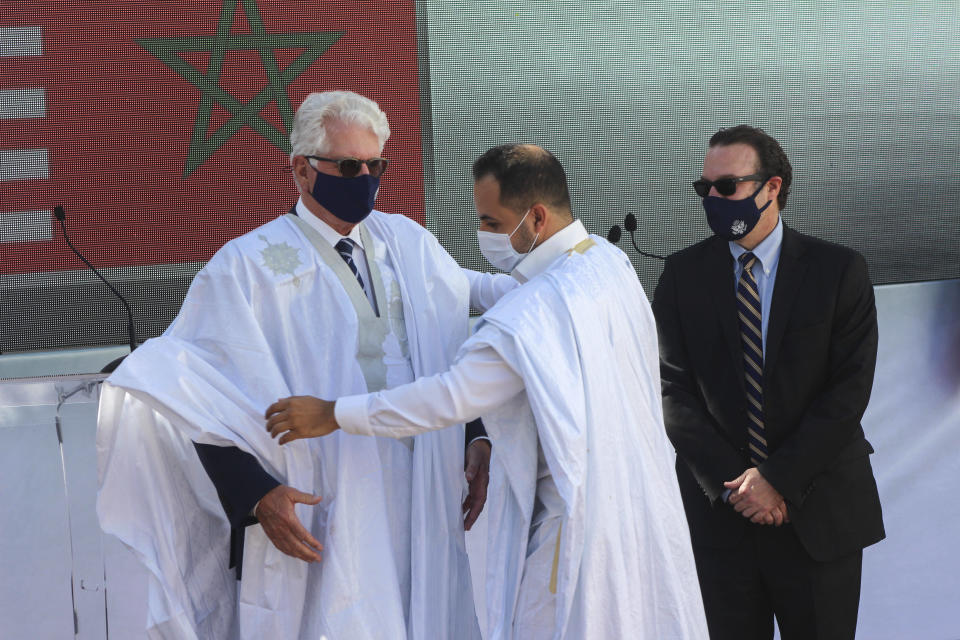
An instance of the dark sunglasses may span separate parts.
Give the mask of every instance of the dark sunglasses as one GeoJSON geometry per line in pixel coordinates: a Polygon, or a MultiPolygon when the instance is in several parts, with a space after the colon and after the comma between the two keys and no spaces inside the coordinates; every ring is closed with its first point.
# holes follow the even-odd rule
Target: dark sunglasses
{"type": "Polygon", "coordinates": [[[351,158],[334,159],[311,155],[303,156],[309,160],[312,159],[319,161],[335,163],[341,175],[346,178],[351,178],[356,176],[360,173],[362,165],[366,164],[372,177],[379,177],[386,171],[388,164],[388,160],[384,158],[373,158],[366,160],[362,160],[351,158]]]}
{"type": "Polygon", "coordinates": [[[716,188],[717,192],[722,196],[728,196],[733,195],[736,191],[738,183],[750,181],[767,181],[766,177],[760,174],[752,174],[747,176],[732,178],[722,178],[715,181],[710,181],[703,178],[693,182],[692,185],[698,195],[702,198],[707,197],[712,188],[716,188]]]}

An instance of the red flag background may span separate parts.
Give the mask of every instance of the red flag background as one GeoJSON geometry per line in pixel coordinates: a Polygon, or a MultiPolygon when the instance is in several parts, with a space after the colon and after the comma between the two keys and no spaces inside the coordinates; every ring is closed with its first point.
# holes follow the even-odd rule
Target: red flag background
{"type": "MultiPolygon", "coordinates": [[[[64,205],[73,242],[99,267],[123,267],[204,261],[226,241],[286,211],[297,197],[290,176],[284,172],[288,154],[248,125],[242,126],[188,175],[184,173],[203,93],[137,42],[144,39],[214,37],[222,16],[234,12],[230,35],[252,34],[258,18],[266,35],[343,32],[337,41],[284,87],[294,110],[309,92],[336,88],[354,90],[376,100],[387,114],[393,133],[383,153],[392,161],[376,206],[424,222],[415,2],[411,1],[172,0],[35,2],[20,0],[0,3],[0,29],[6,29],[8,43],[0,43],[0,90],[40,90],[45,112],[38,117],[0,118],[0,151],[46,150],[48,177],[18,175],[15,167],[0,179],[0,212],[48,211],[58,204],[64,205]],[[43,52],[11,46],[9,33],[40,28],[43,52]]],[[[56,231],[46,239],[6,238],[0,244],[0,275],[82,269],[56,231]]],[[[216,85],[244,104],[268,84],[262,52],[228,47],[216,85]]],[[[178,54],[201,74],[211,74],[211,52],[194,51],[178,54]]],[[[276,100],[270,100],[258,114],[286,136],[287,132],[276,100]]],[[[213,136],[232,116],[216,100],[204,137],[213,136]]],[[[271,50],[281,72],[303,52],[303,46],[271,50]]]]}

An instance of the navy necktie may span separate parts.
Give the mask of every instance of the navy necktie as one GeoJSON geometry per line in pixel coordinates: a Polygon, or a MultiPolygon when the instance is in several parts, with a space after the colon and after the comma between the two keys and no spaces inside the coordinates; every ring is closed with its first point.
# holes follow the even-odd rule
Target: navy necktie
{"type": "Polygon", "coordinates": [[[355,245],[354,241],[349,238],[342,238],[334,247],[355,276],[362,290],[364,288],[364,284],[356,264],[353,258],[353,249],[355,245]]]}
{"type": "Polygon", "coordinates": [[[748,252],[738,257],[743,268],[737,287],[737,304],[741,343],[743,351],[748,421],[748,443],[751,461],[754,465],[758,465],[768,457],[768,451],[764,423],[763,400],[763,374],[762,309],[757,282],[752,272],[757,260],[754,254],[748,252]]]}

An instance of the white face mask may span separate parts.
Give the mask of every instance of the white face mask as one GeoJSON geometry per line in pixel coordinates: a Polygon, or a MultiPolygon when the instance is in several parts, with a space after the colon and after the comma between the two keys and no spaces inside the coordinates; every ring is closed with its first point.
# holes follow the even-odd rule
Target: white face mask
{"type": "Polygon", "coordinates": [[[525,254],[515,250],[511,243],[512,235],[519,229],[529,212],[529,208],[524,214],[517,226],[510,234],[489,232],[478,230],[477,235],[480,251],[490,264],[499,269],[506,272],[511,272],[516,266],[535,245],[539,236],[539,232],[525,254]]]}

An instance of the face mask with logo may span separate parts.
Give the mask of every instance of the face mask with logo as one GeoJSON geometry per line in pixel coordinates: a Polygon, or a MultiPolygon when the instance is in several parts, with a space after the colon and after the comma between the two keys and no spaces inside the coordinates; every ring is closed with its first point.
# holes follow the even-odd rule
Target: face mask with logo
{"type": "Polygon", "coordinates": [[[380,178],[366,174],[348,178],[331,175],[316,171],[316,177],[311,194],[315,200],[337,218],[348,223],[358,223],[367,217],[373,209],[379,187],[380,178]]]}
{"type": "Polygon", "coordinates": [[[515,250],[511,243],[512,235],[519,229],[529,212],[529,208],[524,214],[516,228],[510,234],[489,232],[477,230],[477,234],[480,251],[490,264],[496,268],[506,272],[512,271],[521,260],[533,249],[539,236],[538,232],[526,253],[521,253],[515,250]]]}
{"type": "Polygon", "coordinates": [[[738,200],[733,200],[716,196],[706,196],[702,201],[708,223],[714,234],[728,241],[737,240],[742,238],[752,231],[758,222],[762,213],[770,204],[772,200],[767,202],[763,207],[758,208],[754,199],[766,185],[765,180],[751,196],[738,200]]]}

